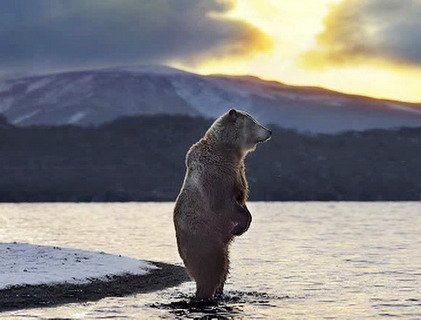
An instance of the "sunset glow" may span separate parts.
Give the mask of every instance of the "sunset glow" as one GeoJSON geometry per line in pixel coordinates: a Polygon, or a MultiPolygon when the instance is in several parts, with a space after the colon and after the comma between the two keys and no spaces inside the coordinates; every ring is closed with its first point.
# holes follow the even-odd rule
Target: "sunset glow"
{"type": "MultiPolygon", "coordinates": [[[[238,0],[231,10],[223,15],[224,18],[234,18],[248,23],[256,27],[266,35],[272,43],[253,55],[236,57],[231,56],[205,59],[198,64],[193,65],[185,62],[171,62],[174,66],[205,74],[217,73],[232,74],[246,74],[255,75],[265,79],[275,80],[289,84],[319,86],[354,94],[366,95],[375,97],[417,102],[421,102],[421,65],[401,63],[376,55],[362,55],[354,57],[344,55],[339,57],[344,60],[337,64],[330,56],[320,58],[321,53],[313,50],[318,46],[320,37],[328,38],[336,36],[328,28],[343,21],[331,21],[338,18],[333,14],[329,15],[338,5],[348,0],[303,0],[299,1],[289,0],[238,0]]],[[[368,29],[376,30],[376,25],[368,25],[368,29]]],[[[346,41],[353,42],[351,36],[346,41]]]]}

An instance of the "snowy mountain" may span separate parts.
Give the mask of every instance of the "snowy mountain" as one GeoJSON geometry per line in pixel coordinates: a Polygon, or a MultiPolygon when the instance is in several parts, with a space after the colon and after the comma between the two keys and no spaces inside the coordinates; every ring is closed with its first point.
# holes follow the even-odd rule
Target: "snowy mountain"
{"type": "Polygon", "coordinates": [[[421,126],[421,104],[415,104],[348,95],[320,88],[293,86],[249,76],[200,75],[162,66],[143,66],[139,67],[124,67],[59,73],[4,80],[0,81],[0,113],[4,114],[12,124],[25,126],[36,124],[61,125],[63,124],[96,125],[124,116],[147,114],[182,114],[215,118],[229,108],[235,107],[247,111],[264,123],[274,123],[286,128],[315,132],[337,132],[347,130],[362,130],[372,128],[388,128],[406,126],[410,127],[421,126]]]}

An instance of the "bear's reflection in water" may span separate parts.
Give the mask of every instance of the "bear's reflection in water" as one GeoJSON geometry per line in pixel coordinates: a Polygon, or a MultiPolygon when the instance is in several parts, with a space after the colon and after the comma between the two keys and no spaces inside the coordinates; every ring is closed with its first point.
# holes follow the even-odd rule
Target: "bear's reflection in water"
{"type": "Polygon", "coordinates": [[[197,301],[188,296],[183,294],[179,294],[175,297],[177,300],[169,303],[155,304],[149,305],[152,308],[168,310],[173,315],[175,319],[235,319],[248,316],[243,311],[243,305],[255,304],[257,306],[271,306],[271,301],[291,298],[288,296],[275,296],[260,292],[250,292],[230,291],[220,297],[205,301],[197,301]]]}

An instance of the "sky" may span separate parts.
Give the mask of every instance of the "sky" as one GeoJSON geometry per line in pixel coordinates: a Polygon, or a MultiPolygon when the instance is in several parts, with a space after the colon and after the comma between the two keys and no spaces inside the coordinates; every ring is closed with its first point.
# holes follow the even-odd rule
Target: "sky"
{"type": "Polygon", "coordinates": [[[0,76],[7,77],[13,75],[109,66],[147,64],[164,64],[204,74],[220,73],[227,74],[247,74],[290,84],[320,86],[344,92],[405,101],[421,102],[421,11],[421,0],[194,0],[7,0],[1,0],[0,5],[0,76]]]}

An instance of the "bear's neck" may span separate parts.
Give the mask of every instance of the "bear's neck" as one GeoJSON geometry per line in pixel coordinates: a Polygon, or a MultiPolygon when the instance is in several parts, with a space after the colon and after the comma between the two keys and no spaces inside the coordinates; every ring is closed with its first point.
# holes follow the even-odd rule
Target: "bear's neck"
{"type": "Polygon", "coordinates": [[[224,160],[224,162],[229,162],[235,165],[239,165],[243,163],[246,155],[241,148],[235,145],[227,143],[224,143],[220,141],[216,141],[212,139],[204,139],[206,144],[209,148],[211,153],[215,155],[219,158],[224,160]]]}

